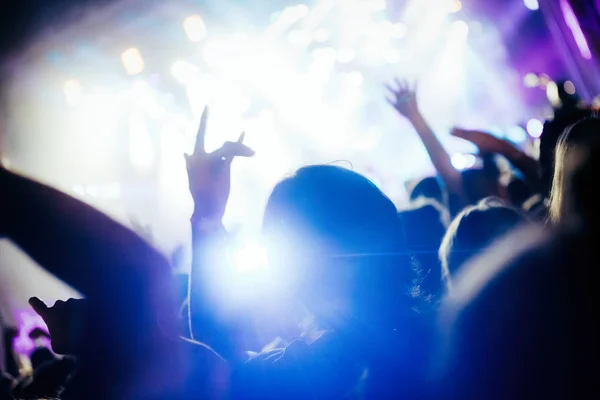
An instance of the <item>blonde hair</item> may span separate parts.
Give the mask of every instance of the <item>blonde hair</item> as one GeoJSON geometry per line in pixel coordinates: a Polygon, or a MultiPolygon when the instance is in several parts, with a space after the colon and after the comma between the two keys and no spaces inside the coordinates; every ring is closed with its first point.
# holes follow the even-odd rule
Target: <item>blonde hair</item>
{"type": "Polygon", "coordinates": [[[574,174],[587,158],[594,148],[600,144],[600,119],[594,117],[584,119],[568,127],[561,136],[557,144],[555,152],[554,169],[554,173],[550,198],[549,215],[549,222],[556,224],[561,224],[574,215],[575,211],[573,202],[572,185],[572,178],[574,174]]]}

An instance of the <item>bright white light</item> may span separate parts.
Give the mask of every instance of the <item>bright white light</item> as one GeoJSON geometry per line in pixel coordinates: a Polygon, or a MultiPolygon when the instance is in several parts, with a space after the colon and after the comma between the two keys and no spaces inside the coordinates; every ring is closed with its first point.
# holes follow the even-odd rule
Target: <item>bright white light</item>
{"type": "Polygon", "coordinates": [[[529,120],[526,126],[527,131],[531,137],[535,138],[539,138],[542,134],[543,130],[543,126],[542,122],[536,119],[533,119],[529,120]]]}
{"type": "Polygon", "coordinates": [[[535,73],[527,73],[524,77],[523,82],[525,86],[530,88],[537,87],[540,83],[540,81],[538,77],[535,73]]]}
{"type": "Polygon", "coordinates": [[[455,13],[461,10],[462,8],[462,2],[459,0],[452,0],[450,5],[449,12],[451,13],[455,13]]]}
{"type": "Polygon", "coordinates": [[[384,11],[386,8],[387,7],[386,2],[385,0],[371,0],[370,5],[370,9],[375,12],[384,11]]]}
{"type": "Polygon", "coordinates": [[[66,82],[63,88],[63,90],[66,100],[67,104],[71,106],[76,106],[81,103],[82,97],[82,90],[80,85],[78,81],[74,79],[71,79],[66,82]]]}
{"type": "Polygon", "coordinates": [[[330,39],[330,34],[328,30],[325,28],[317,28],[313,33],[313,40],[317,43],[321,43],[325,42],[330,39]]]}
{"type": "Polygon", "coordinates": [[[145,122],[141,115],[134,114],[129,117],[129,135],[130,161],[133,166],[142,170],[147,169],[152,166],[154,159],[154,150],[151,138],[149,136],[145,122]]]}
{"type": "Polygon", "coordinates": [[[467,167],[468,161],[464,154],[458,153],[454,153],[451,158],[451,162],[454,168],[458,170],[463,170],[467,167]]]}
{"type": "Polygon", "coordinates": [[[538,0],[524,0],[524,5],[529,9],[533,11],[534,11],[539,9],[539,5],[538,0]]]}
{"type": "Polygon", "coordinates": [[[234,249],[233,260],[234,267],[239,274],[266,268],[268,265],[268,254],[266,249],[253,241],[248,241],[235,250],[234,249]]]}
{"type": "Polygon", "coordinates": [[[346,76],[346,80],[348,85],[357,87],[361,85],[363,83],[364,79],[362,73],[358,71],[352,71],[354,72],[349,72],[346,76]]]}
{"type": "Polygon", "coordinates": [[[470,154],[465,154],[467,155],[464,155],[466,163],[465,166],[465,168],[470,168],[474,166],[476,161],[476,157],[474,155],[470,154]]]}
{"type": "Polygon", "coordinates": [[[458,34],[466,36],[468,34],[469,30],[467,23],[461,20],[458,20],[453,22],[452,26],[453,28],[458,34]]]}
{"type": "Polygon", "coordinates": [[[138,74],[142,72],[144,68],[144,62],[141,54],[137,48],[130,48],[121,53],[121,60],[124,66],[125,70],[128,75],[134,75],[138,74]]]}
{"type": "Polygon", "coordinates": [[[395,39],[399,39],[403,38],[406,34],[408,29],[406,25],[402,23],[394,23],[396,24],[392,24],[389,28],[389,33],[391,37],[395,39]]]}
{"type": "Polygon", "coordinates": [[[183,25],[184,29],[189,40],[193,42],[199,42],[207,37],[207,30],[202,17],[199,15],[193,15],[188,17],[184,20],[183,25]]]}
{"type": "Polygon", "coordinates": [[[349,48],[344,48],[337,51],[337,61],[340,63],[348,63],[355,59],[355,52],[353,49],[349,48]]]}
{"type": "Polygon", "coordinates": [[[199,78],[200,74],[199,70],[193,65],[186,61],[178,60],[173,64],[171,68],[171,72],[173,75],[180,83],[187,84],[196,80],[199,78]]]}
{"type": "Polygon", "coordinates": [[[525,141],[527,137],[527,133],[522,127],[518,126],[511,126],[513,127],[509,127],[506,131],[506,137],[510,140],[516,143],[519,143],[525,141]]]}
{"type": "Polygon", "coordinates": [[[400,60],[400,54],[397,50],[393,49],[389,50],[385,53],[384,57],[386,61],[387,62],[391,64],[398,63],[400,60]]]}
{"type": "Polygon", "coordinates": [[[311,38],[310,37],[310,36],[307,32],[299,30],[294,30],[289,33],[288,38],[291,44],[298,45],[305,45],[309,43],[311,38]]]}

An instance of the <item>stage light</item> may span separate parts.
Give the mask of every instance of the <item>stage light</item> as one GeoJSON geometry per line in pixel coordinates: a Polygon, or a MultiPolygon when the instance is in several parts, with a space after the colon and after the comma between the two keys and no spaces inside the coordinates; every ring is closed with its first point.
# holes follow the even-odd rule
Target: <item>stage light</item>
{"type": "Polygon", "coordinates": [[[461,20],[458,20],[453,22],[452,26],[456,33],[465,36],[468,34],[469,30],[467,23],[461,20]]]}
{"type": "Polygon", "coordinates": [[[304,31],[298,30],[292,30],[288,35],[288,40],[289,40],[291,44],[298,45],[305,45],[309,43],[311,39],[310,34],[304,31]]]}
{"type": "Polygon", "coordinates": [[[400,54],[397,50],[393,49],[386,51],[385,55],[384,56],[385,61],[391,64],[398,63],[400,60],[400,54]]]}
{"type": "Polygon", "coordinates": [[[527,138],[527,133],[521,126],[515,125],[516,126],[509,127],[506,131],[506,138],[513,142],[518,143],[525,141],[527,138]]]}
{"type": "Polygon", "coordinates": [[[137,114],[132,114],[129,118],[128,124],[129,126],[129,156],[131,164],[135,167],[141,170],[146,170],[151,167],[154,160],[154,150],[152,141],[148,133],[145,122],[142,116],[137,114]]]}
{"type": "Polygon", "coordinates": [[[79,83],[76,79],[72,79],[67,81],[64,85],[63,90],[66,100],[67,104],[71,106],[76,106],[80,104],[82,99],[82,91],[81,87],[79,83]]]}
{"type": "Polygon", "coordinates": [[[268,257],[267,250],[254,241],[247,241],[244,243],[235,250],[232,258],[235,270],[239,273],[244,273],[260,269],[267,268],[268,264],[268,257]]]}
{"type": "Polygon", "coordinates": [[[395,39],[399,39],[403,38],[406,34],[408,29],[406,25],[402,23],[395,23],[390,26],[389,31],[391,37],[395,39]]]}
{"type": "Polygon", "coordinates": [[[353,49],[349,48],[342,48],[344,49],[339,49],[336,56],[339,63],[348,63],[355,59],[355,52],[353,49]]]}
{"type": "Polygon", "coordinates": [[[543,126],[542,122],[536,119],[530,119],[527,123],[526,128],[529,135],[534,138],[539,138],[542,134],[543,130],[543,126]]]}
{"type": "Polygon", "coordinates": [[[179,60],[174,62],[171,68],[171,72],[175,79],[181,83],[188,84],[195,81],[199,79],[200,73],[198,69],[193,65],[186,61],[179,60]]]}
{"type": "Polygon", "coordinates": [[[130,48],[121,53],[121,59],[126,72],[129,75],[136,75],[142,72],[144,68],[144,62],[141,54],[137,48],[130,48]]]}
{"type": "Polygon", "coordinates": [[[189,40],[193,42],[199,42],[207,37],[207,30],[202,17],[199,15],[191,15],[184,20],[183,25],[184,29],[189,40]]]}
{"type": "Polygon", "coordinates": [[[351,71],[353,72],[349,72],[346,76],[346,82],[347,82],[349,86],[353,86],[357,87],[361,85],[363,83],[364,79],[362,73],[358,71],[351,71]]]}
{"type": "Polygon", "coordinates": [[[582,30],[577,17],[574,12],[571,6],[567,0],[559,0],[564,19],[571,32],[582,57],[586,59],[591,60],[592,56],[587,40],[582,30]]]}
{"type": "Polygon", "coordinates": [[[451,162],[454,168],[458,170],[463,170],[468,167],[467,166],[468,161],[464,155],[460,153],[456,153],[451,156],[451,162]]]}
{"type": "Polygon", "coordinates": [[[563,88],[566,93],[570,95],[574,95],[576,93],[576,89],[575,86],[572,81],[568,80],[563,84],[563,88]]]}
{"type": "Polygon", "coordinates": [[[461,10],[462,8],[462,4],[460,0],[454,0],[452,1],[451,2],[449,12],[451,13],[455,13],[461,10]]]}
{"type": "Polygon", "coordinates": [[[371,0],[369,5],[371,11],[376,12],[384,11],[387,7],[386,2],[385,0],[371,0]]]}
{"type": "Polygon", "coordinates": [[[523,79],[523,83],[525,87],[531,88],[536,87],[540,84],[540,80],[536,74],[532,73],[527,73],[524,77],[523,79]]]}
{"type": "Polygon", "coordinates": [[[313,33],[313,40],[317,43],[322,43],[327,41],[330,37],[330,32],[325,28],[317,28],[313,33]]]}
{"type": "Polygon", "coordinates": [[[534,11],[539,9],[539,5],[538,0],[524,0],[524,5],[530,10],[534,11]]]}

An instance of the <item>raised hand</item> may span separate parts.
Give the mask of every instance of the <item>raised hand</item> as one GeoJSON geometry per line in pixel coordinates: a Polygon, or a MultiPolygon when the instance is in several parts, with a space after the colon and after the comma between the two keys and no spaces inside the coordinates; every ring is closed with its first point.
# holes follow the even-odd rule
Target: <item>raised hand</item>
{"type": "Polygon", "coordinates": [[[36,313],[40,315],[46,324],[50,333],[52,349],[56,354],[64,354],[77,355],[79,351],[79,347],[82,339],[84,322],[87,315],[87,304],[85,300],[79,299],[70,299],[65,302],[61,301],[57,301],[52,307],[48,307],[43,301],[36,297],[29,298],[29,303],[36,313]]]}
{"type": "Polygon", "coordinates": [[[416,84],[411,85],[406,81],[395,79],[393,84],[385,84],[391,95],[387,97],[387,101],[402,115],[409,119],[412,119],[420,115],[418,104],[416,97],[416,84]]]}
{"type": "Polygon", "coordinates": [[[470,142],[477,146],[481,153],[495,153],[502,154],[507,144],[505,141],[485,132],[474,130],[469,130],[458,128],[452,128],[451,135],[455,137],[461,138],[470,142]]]}
{"type": "Polygon", "coordinates": [[[208,106],[202,115],[196,139],[194,153],[190,155],[185,155],[188,175],[189,188],[195,204],[194,213],[194,218],[216,221],[222,220],[230,191],[230,185],[231,163],[234,157],[238,156],[245,157],[250,157],[254,155],[254,151],[247,146],[243,144],[244,132],[236,142],[227,142],[220,148],[211,153],[206,153],[204,144],[205,144],[206,129],[208,117],[208,106]]]}

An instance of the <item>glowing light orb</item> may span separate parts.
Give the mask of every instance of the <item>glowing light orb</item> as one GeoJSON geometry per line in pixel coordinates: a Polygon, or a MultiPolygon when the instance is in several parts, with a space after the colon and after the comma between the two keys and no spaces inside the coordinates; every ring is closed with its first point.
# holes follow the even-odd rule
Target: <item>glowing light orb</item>
{"type": "Polygon", "coordinates": [[[202,17],[199,15],[191,15],[184,20],[183,25],[184,29],[189,40],[193,42],[199,42],[206,38],[208,33],[202,17]]]}
{"type": "Polygon", "coordinates": [[[142,56],[140,52],[137,48],[130,48],[121,53],[121,60],[125,69],[126,73],[129,75],[136,75],[142,72],[144,68],[144,62],[142,56]]]}
{"type": "Polygon", "coordinates": [[[530,119],[527,124],[526,127],[527,131],[530,136],[534,138],[538,138],[542,135],[543,129],[543,123],[540,121],[536,119],[530,119]]]}

